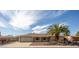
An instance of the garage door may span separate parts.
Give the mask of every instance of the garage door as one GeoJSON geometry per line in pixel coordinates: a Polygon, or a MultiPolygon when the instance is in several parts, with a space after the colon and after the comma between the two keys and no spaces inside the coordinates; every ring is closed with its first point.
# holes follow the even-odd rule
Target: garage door
{"type": "Polygon", "coordinates": [[[32,42],[34,40],[31,38],[21,38],[21,41],[24,42],[32,42]]]}

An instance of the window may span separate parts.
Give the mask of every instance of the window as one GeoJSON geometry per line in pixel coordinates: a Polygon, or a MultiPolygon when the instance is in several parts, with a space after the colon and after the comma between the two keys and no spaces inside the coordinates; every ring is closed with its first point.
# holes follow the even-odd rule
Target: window
{"type": "Polygon", "coordinates": [[[46,38],[43,38],[43,40],[46,40],[46,38]]]}
{"type": "Polygon", "coordinates": [[[39,40],[39,38],[36,38],[36,40],[39,40]]]}

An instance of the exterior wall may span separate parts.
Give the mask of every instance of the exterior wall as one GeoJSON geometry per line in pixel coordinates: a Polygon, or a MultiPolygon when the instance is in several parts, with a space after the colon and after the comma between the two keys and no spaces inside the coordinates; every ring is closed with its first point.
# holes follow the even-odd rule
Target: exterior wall
{"type": "Polygon", "coordinates": [[[22,38],[24,37],[20,38],[20,41],[23,42],[33,42],[33,38],[22,38]]]}
{"type": "Polygon", "coordinates": [[[55,41],[56,40],[54,36],[52,36],[51,38],[50,36],[50,41],[55,41]]]}
{"type": "Polygon", "coordinates": [[[10,38],[10,41],[18,41],[18,38],[10,38]]]}
{"type": "Polygon", "coordinates": [[[58,38],[62,40],[63,38],[64,40],[64,36],[62,36],[58,38]]]}
{"type": "Polygon", "coordinates": [[[59,40],[63,41],[61,40],[64,40],[64,36],[60,36],[59,39],[59,40]]]}
{"type": "Polygon", "coordinates": [[[48,42],[50,40],[47,38],[37,37],[33,38],[29,38],[25,37],[26,38],[22,37],[19,37],[19,41],[22,42],[48,42]]]}

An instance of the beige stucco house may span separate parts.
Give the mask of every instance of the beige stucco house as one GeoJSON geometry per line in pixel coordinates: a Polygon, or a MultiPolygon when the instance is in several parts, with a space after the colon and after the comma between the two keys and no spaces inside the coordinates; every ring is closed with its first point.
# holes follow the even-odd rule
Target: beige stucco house
{"type": "MultiPolygon", "coordinates": [[[[56,37],[52,35],[42,34],[27,34],[23,35],[14,36],[10,36],[2,37],[1,35],[0,40],[2,42],[6,40],[7,40],[8,37],[8,41],[13,41],[26,42],[52,42],[57,39],[54,38],[56,37]]],[[[59,40],[63,40],[66,39],[66,41],[72,42],[77,41],[78,43],[79,39],[79,36],[59,36],[59,40]]]]}
{"type": "MultiPolygon", "coordinates": [[[[20,35],[15,37],[19,40],[17,41],[24,42],[48,42],[54,40],[55,40],[55,36],[44,34],[29,34],[25,35],[20,35]]],[[[64,37],[62,36],[58,37],[61,39],[64,39],[64,37]]]]}

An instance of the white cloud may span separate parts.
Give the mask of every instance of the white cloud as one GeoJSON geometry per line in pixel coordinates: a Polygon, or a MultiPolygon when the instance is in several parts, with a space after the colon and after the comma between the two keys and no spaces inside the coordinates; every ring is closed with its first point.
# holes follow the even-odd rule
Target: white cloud
{"type": "Polygon", "coordinates": [[[66,26],[70,25],[66,22],[63,22],[59,24],[59,27],[62,26],[68,25],[66,26]]]}
{"type": "Polygon", "coordinates": [[[41,34],[46,33],[47,29],[43,29],[41,30],[34,30],[32,33],[40,34],[43,33],[41,34]]]}
{"type": "Polygon", "coordinates": [[[37,27],[32,28],[32,33],[37,33],[38,34],[42,33],[46,33],[48,26],[50,26],[50,24],[46,24],[48,25],[39,26],[35,26],[37,27]]]}
{"type": "Polygon", "coordinates": [[[44,18],[48,18],[52,17],[52,19],[57,16],[59,16],[63,14],[65,14],[63,13],[67,11],[62,10],[56,11],[52,11],[52,14],[51,12],[47,10],[48,11],[44,10],[20,10],[22,11],[18,10],[11,10],[13,11],[9,10],[2,10],[4,11],[0,11],[4,16],[10,17],[10,20],[6,23],[9,24],[8,26],[12,26],[13,29],[18,30],[19,29],[26,30],[31,28],[31,25],[33,25],[39,22],[39,20],[43,19],[44,18]],[[8,22],[9,22],[10,23],[8,23],[8,22]]]}
{"type": "Polygon", "coordinates": [[[15,11],[7,10],[1,10],[0,12],[3,16],[12,17],[15,13],[15,11]]]}
{"type": "Polygon", "coordinates": [[[39,18],[52,18],[53,19],[54,18],[62,15],[66,12],[68,11],[66,10],[51,10],[53,11],[49,10],[51,11],[47,10],[45,12],[45,10],[41,12],[40,11],[40,15],[43,15],[39,18]]]}
{"type": "Polygon", "coordinates": [[[17,28],[25,30],[30,28],[31,25],[36,23],[37,21],[36,17],[31,14],[27,14],[30,12],[26,11],[22,11],[24,12],[20,11],[22,12],[16,13],[16,14],[12,19],[11,21],[10,19],[10,25],[12,25],[15,30],[17,28]]]}
{"type": "Polygon", "coordinates": [[[65,13],[66,12],[68,11],[66,10],[61,10],[57,12],[56,11],[55,16],[59,16],[65,13]]]}
{"type": "Polygon", "coordinates": [[[2,22],[0,20],[0,27],[5,28],[7,26],[2,22]]]}

